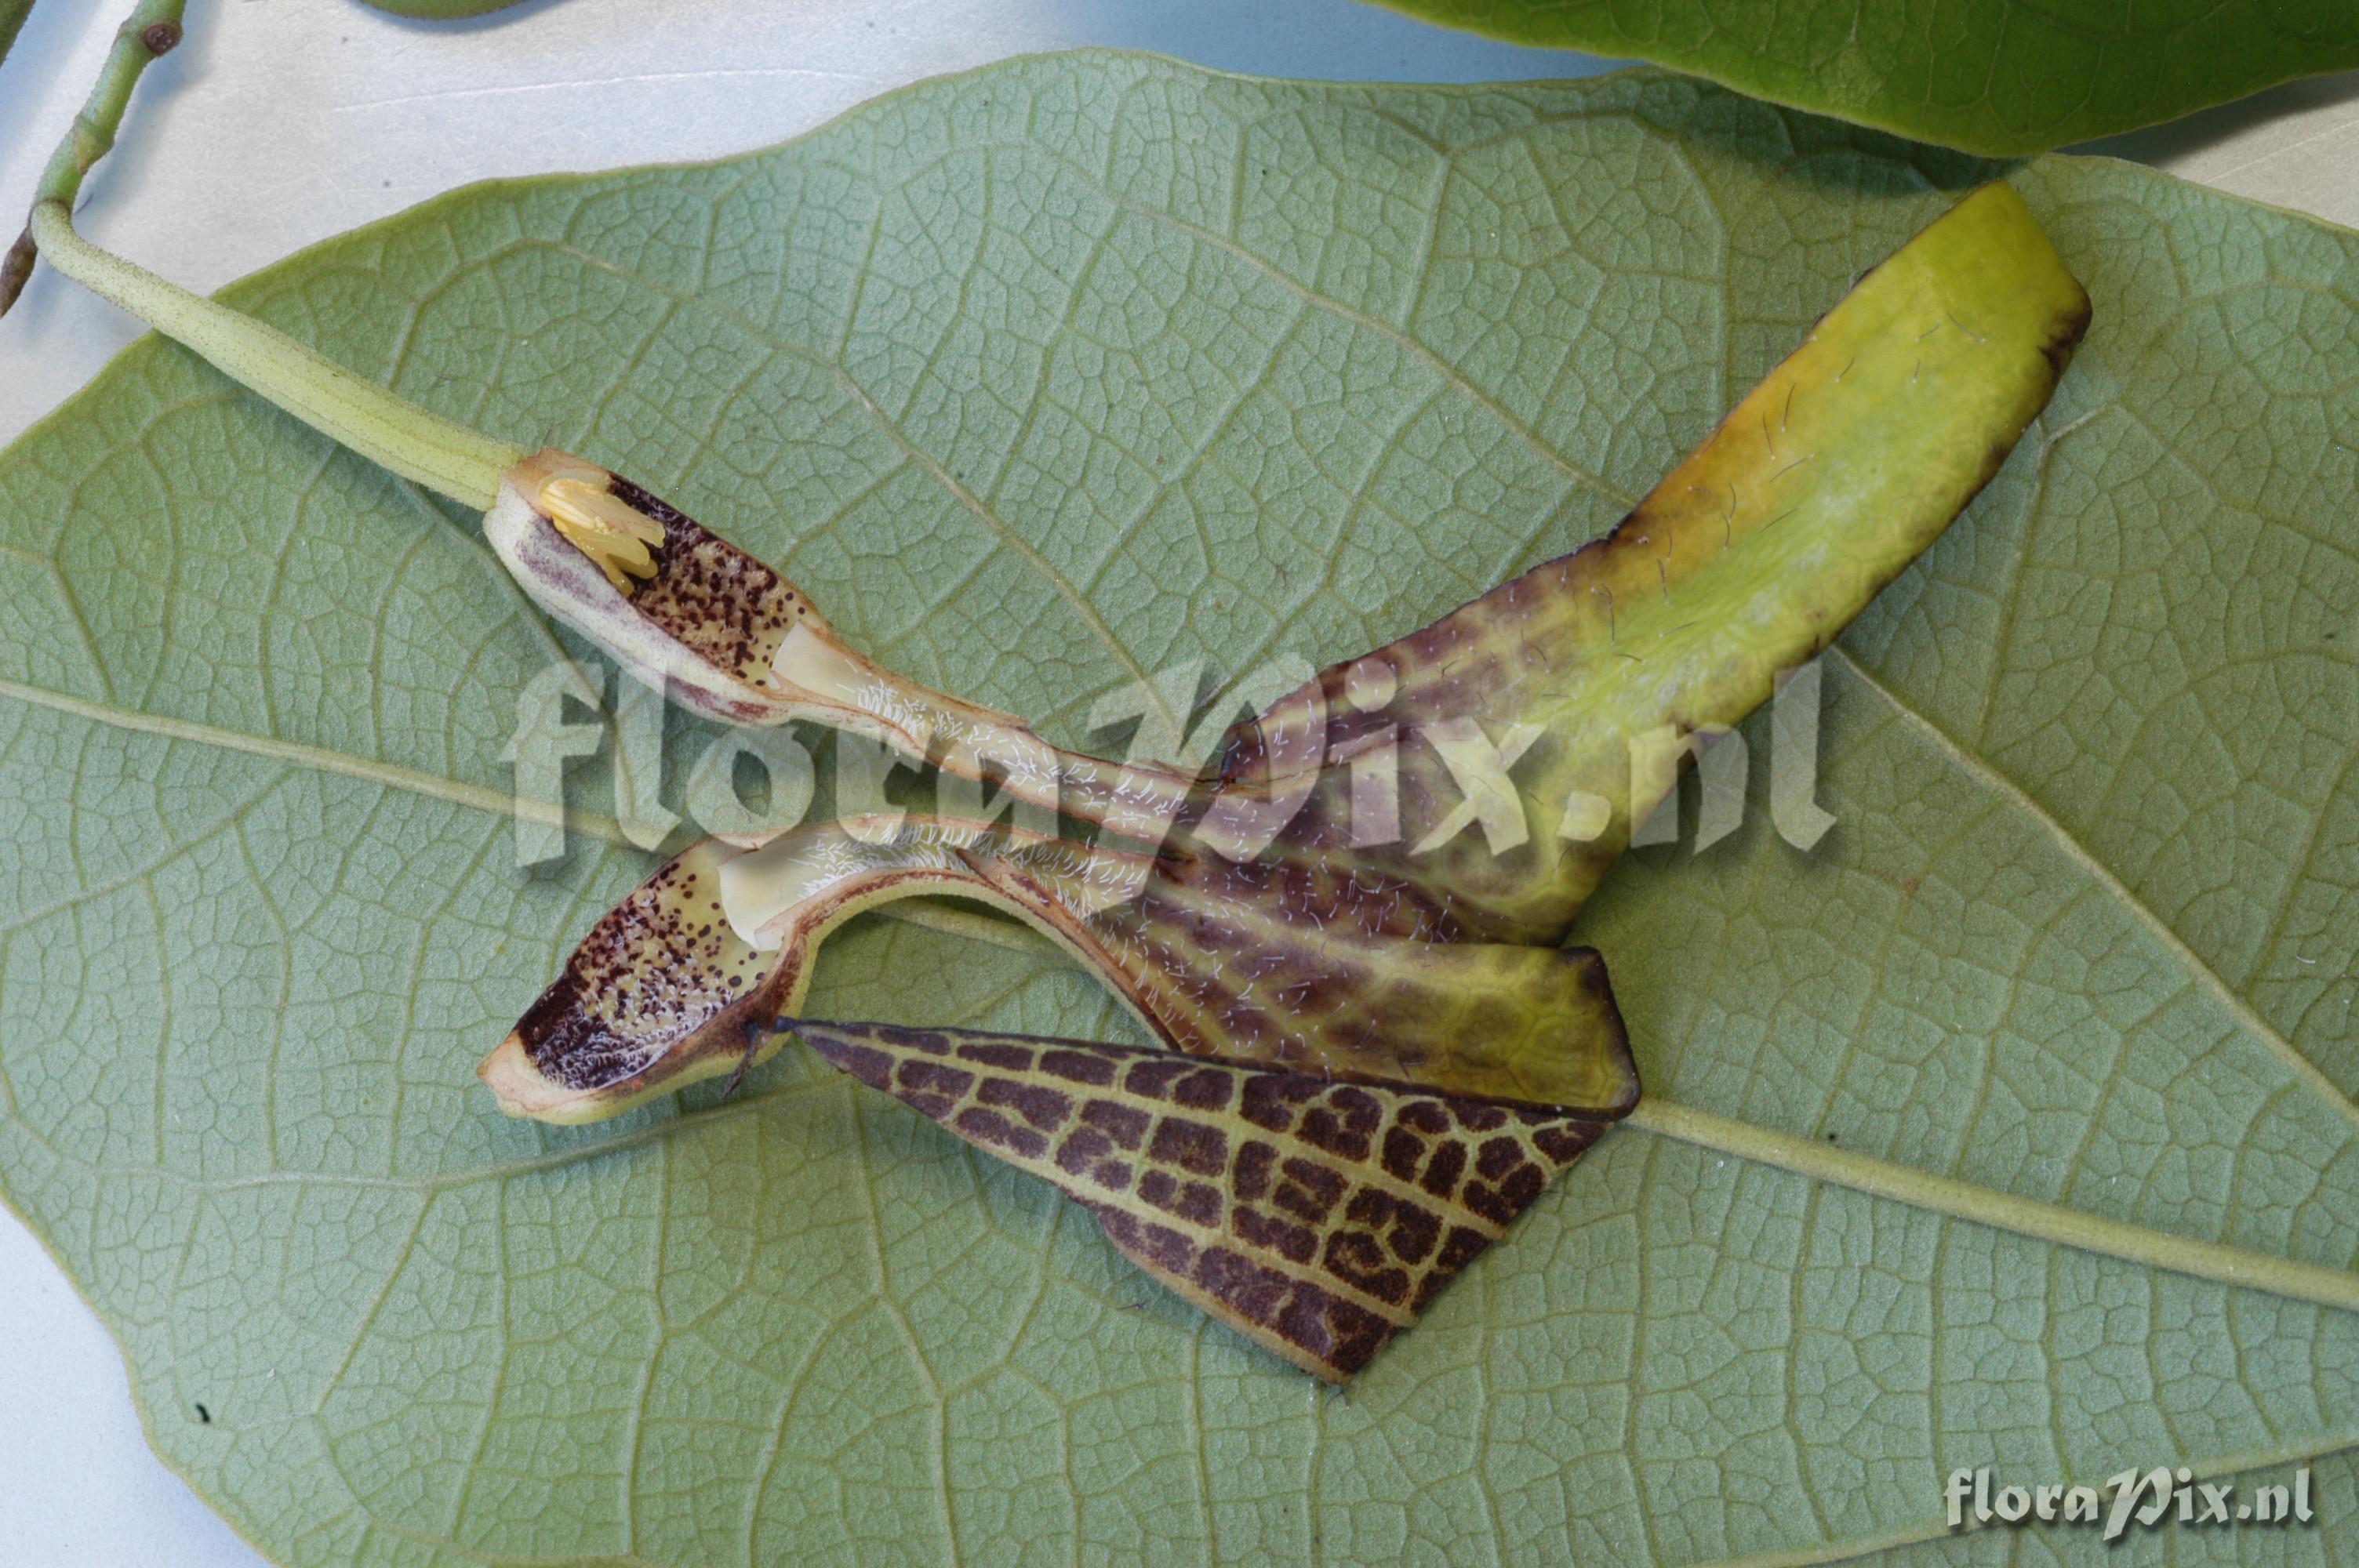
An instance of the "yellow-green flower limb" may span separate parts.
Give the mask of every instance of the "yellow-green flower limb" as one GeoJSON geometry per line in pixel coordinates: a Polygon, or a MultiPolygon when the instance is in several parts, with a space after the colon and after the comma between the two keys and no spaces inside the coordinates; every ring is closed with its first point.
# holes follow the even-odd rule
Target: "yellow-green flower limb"
{"type": "MultiPolygon", "coordinates": [[[[2017,191],[1997,183],[1975,190],[1867,274],[1605,537],[1509,581],[1423,630],[1324,675],[1293,702],[1325,705],[1329,735],[1351,741],[1378,723],[1400,726],[1398,840],[1362,849],[1355,863],[1420,888],[1489,938],[1560,942],[1580,905],[1677,778],[1677,766],[1634,767],[1634,748],[1688,758],[1687,739],[1732,728],[1772,695],[1780,673],[1804,665],[1950,524],[1991,478],[2049,399],[2090,318],[2089,300],[2017,191]],[[1344,690],[1353,671],[1381,673],[1390,699],[1370,714],[1344,690]]],[[[1341,843],[1353,784],[1344,771],[1320,759],[1295,837],[1324,819],[1341,843]]]]}

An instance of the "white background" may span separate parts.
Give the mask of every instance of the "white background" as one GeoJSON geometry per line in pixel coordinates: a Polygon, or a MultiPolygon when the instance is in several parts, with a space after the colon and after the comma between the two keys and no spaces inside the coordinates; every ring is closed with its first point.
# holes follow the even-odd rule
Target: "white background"
{"type": "MultiPolygon", "coordinates": [[[[203,292],[309,243],[479,178],[719,157],[801,133],[886,88],[1023,52],[1092,45],[1158,50],[1223,69],[1338,80],[1474,81],[1585,75],[1604,66],[1589,57],[1503,48],[1341,0],[538,0],[477,23],[406,24],[347,0],[195,0],[185,43],[142,81],[123,142],[89,184],[82,225],[96,240],[203,292]]],[[[72,1563],[90,1568],[251,1568],[261,1561],[152,1456],[141,1434],[114,1346],[28,1232],[0,1212],[0,1568],[72,1563]]],[[[2118,138],[2106,148],[2246,195],[2359,225],[2359,75],[2294,85],[2171,126],[2118,138]]],[[[42,164],[81,101],[129,0],[40,0],[0,79],[0,230],[12,233],[42,164]]],[[[0,443],[61,403],[138,331],[136,323],[44,270],[0,328],[0,443]]]]}

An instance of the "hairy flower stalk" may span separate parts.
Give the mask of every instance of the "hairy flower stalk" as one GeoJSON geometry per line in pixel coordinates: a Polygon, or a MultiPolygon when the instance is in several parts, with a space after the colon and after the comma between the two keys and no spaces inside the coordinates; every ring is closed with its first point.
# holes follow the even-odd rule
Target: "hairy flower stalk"
{"type": "Polygon", "coordinates": [[[1701,741],[1743,719],[1927,546],[1987,481],[2049,398],[2088,320],[2088,300],[2011,189],[1983,188],[1870,273],[1606,537],[1535,568],[1383,649],[1331,666],[1228,733],[1207,775],[1054,748],[1017,719],[907,682],[843,643],[801,589],[631,481],[575,454],[525,450],[419,409],[279,333],[109,255],[74,233],[70,203],[138,73],[141,34],[127,27],[101,92],[43,187],[27,232],[44,257],[303,419],[408,479],[484,508],[485,537],[530,597],[675,701],[735,724],[818,721],[1096,830],[1093,838],[900,813],[692,846],[601,920],[481,1072],[505,1110],[553,1121],[592,1121],[700,1078],[743,1071],[796,1034],[834,1064],[1086,1204],[1118,1247],[1179,1292],[1314,1373],[1349,1378],[1616,1118],[1637,1104],[1638,1074],[1598,955],[1565,945],[1575,913],[1701,741]],[[1022,919],[1093,970],[1128,1007],[1153,1044],[1118,1046],[797,1020],[824,937],[861,910],[921,892],[972,898],[1022,919]]]}

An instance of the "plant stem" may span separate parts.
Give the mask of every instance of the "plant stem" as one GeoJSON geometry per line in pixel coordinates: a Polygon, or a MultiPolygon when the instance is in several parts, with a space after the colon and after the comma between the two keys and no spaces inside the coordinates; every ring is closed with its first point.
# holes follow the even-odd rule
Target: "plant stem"
{"type": "Polygon", "coordinates": [[[112,146],[134,85],[147,64],[179,42],[185,0],[142,0],[119,33],[90,100],[53,157],[40,184],[27,232],[0,272],[0,309],[14,298],[38,252],[60,271],[191,349],[241,384],[374,462],[483,511],[494,504],[503,475],[527,456],[524,450],[416,406],[273,328],[179,287],[88,243],[72,228],[71,205],[88,171],[112,146]]]}
{"type": "MultiPolygon", "coordinates": [[[[54,200],[70,208],[88,171],[111,149],[135,85],[149,63],[174,49],[181,39],[185,0],[140,0],[132,16],[117,33],[89,98],[51,157],[35,191],[35,205],[54,200]]],[[[0,315],[12,306],[29,276],[36,255],[36,240],[29,224],[0,265],[0,315]]],[[[28,0],[13,19],[19,26],[30,7],[28,0]]],[[[16,27],[0,16],[0,26],[12,35],[16,27]]]]}

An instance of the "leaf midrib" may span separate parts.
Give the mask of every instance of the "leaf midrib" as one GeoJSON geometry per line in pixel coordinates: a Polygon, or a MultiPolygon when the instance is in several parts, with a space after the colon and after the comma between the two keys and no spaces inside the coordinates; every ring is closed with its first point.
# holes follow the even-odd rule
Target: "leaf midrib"
{"type": "Polygon", "coordinates": [[[480,810],[496,816],[520,815],[541,824],[573,827],[615,843],[625,843],[619,823],[610,816],[570,811],[562,805],[469,784],[384,760],[364,758],[335,750],[168,716],[145,713],[73,697],[32,685],[0,679],[0,696],[119,730],[255,755],[480,810]]]}

